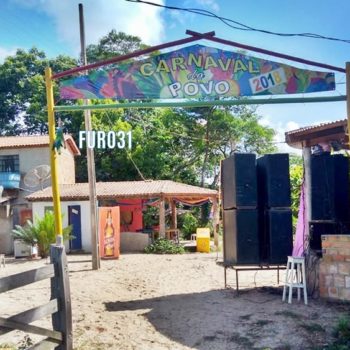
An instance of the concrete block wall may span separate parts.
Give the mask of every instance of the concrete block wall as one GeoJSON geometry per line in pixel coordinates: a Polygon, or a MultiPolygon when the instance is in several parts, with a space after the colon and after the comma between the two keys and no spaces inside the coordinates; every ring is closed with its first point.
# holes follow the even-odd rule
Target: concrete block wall
{"type": "Polygon", "coordinates": [[[320,296],[325,298],[350,301],[350,235],[324,235],[322,238],[322,249],[323,257],[320,262],[319,269],[319,280],[320,296]]]}

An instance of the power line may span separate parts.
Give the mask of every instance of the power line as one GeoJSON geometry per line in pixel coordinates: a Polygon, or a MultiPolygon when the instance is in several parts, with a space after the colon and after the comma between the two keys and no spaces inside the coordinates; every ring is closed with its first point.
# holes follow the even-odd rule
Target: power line
{"type": "Polygon", "coordinates": [[[228,26],[232,28],[237,30],[258,32],[266,34],[279,36],[286,37],[303,37],[326,40],[342,42],[350,44],[350,40],[326,36],[318,34],[312,33],[285,33],[275,32],[263,29],[256,28],[252,27],[240,22],[231,19],[216,15],[216,14],[207,10],[202,9],[190,8],[186,8],[174,6],[164,5],[159,4],[148,1],[138,0],[124,0],[126,1],[136,3],[140,3],[158,7],[167,9],[172,10],[182,11],[196,14],[207,17],[215,18],[219,20],[228,26]]]}

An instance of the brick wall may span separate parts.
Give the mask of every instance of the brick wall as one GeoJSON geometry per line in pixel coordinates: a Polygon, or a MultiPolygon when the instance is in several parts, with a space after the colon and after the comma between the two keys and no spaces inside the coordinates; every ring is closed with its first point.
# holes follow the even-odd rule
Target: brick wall
{"type": "Polygon", "coordinates": [[[319,267],[319,280],[320,296],[326,298],[342,300],[350,300],[350,235],[324,235],[322,238],[322,247],[323,257],[321,260],[319,267]]]}

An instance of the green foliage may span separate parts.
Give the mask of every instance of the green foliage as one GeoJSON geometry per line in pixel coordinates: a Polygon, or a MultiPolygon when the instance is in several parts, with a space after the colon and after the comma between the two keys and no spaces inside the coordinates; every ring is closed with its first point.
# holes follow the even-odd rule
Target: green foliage
{"type": "Polygon", "coordinates": [[[158,238],[153,243],[149,245],[144,249],[145,253],[162,254],[183,254],[185,251],[183,247],[184,246],[182,246],[164,238],[158,238]]]}
{"type": "Polygon", "coordinates": [[[181,229],[183,237],[186,239],[189,239],[191,234],[195,233],[198,226],[198,219],[191,213],[188,213],[184,214],[182,229],[181,229]]]}
{"type": "MultiPolygon", "coordinates": [[[[46,93],[44,77],[45,67],[49,65],[54,68],[56,72],[62,70],[72,67],[77,64],[75,60],[66,56],[59,56],[55,59],[51,60],[47,59],[45,53],[35,48],[26,51],[20,48],[14,56],[8,56],[0,66],[0,134],[5,135],[16,135],[21,133],[34,134],[47,132],[47,112],[45,111],[46,101],[46,93]]],[[[55,97],[57,98],[57,89],[55,85],[55,97]]],[[[62,115],[63,120],[68,115],[62,115]]]]}
{"type": "Polygon", "coordinates": [[[152,228],[152,226],[160,224],[159,223],[159,213],[158,215],[159,210],[157,207],[151,206],[147,206],[146,209],[147,210],[143,212],[143,224],[145,228],[152,228]]]}
{"type": "MultiPolygon", "coordinates": [[[[22,240],[29,245],[34,246],[36,243],[38,247],[38,253],[42,258],[46,258],[49,254],[50,248],[50,244],[55,243],[56,239],[55,226],[54,213],[51,211],[47,211],[43,218],[36,218],[34,225],[29,219],[26,225],[22,226],[16,225],[14,230],[12,230],[12,234],[14,239],[18,239],[22,240]]],[[[72,226],[69,226],[63,229],[63,239],[70,239],[74,237],[71,234],[72,230],[72,226]]]]}
{"type": "Polygon", "coordinates": [[[301,189],[303,178],[303,171],[302,158],[299,156],[290,156],[290,170],[291,192],[291,202],[292,202],[291,206],[293,218],[293,225],[295,229],[297,221],[300,199],[301,189]]]}
{"type": "Polygon", "coordinates": [[[135,36],[129,35],[122,32],[118,32],[113,29],[107,35],[103,37],[99,40],[98,44],[94,44],[88,45],[86,49],[87,59],[89,63],[108,59],[114,57],[124,55],[134,51],[146,48],[147,46],[143,44],[140,38],[135,36]]]}
{"type": "Polygon", "coordinates": [[[350,320],[349,316],[347,316],[340,319],[339,320],[334,330],[334,334],[337,339],[336,343],[338,344],[336,345],[344,345],[348,346],[348,350],[350,347],[350,320]]]}

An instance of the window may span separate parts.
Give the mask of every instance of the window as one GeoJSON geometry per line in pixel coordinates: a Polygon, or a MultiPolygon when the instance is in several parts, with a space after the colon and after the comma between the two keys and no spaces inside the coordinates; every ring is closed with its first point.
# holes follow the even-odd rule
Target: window
{"type": "Polygon", "coordinates": [[[5,156],[0,156],[0,172],[15,172],[19,173],[19,155],[9,155],[5,156]]]}

